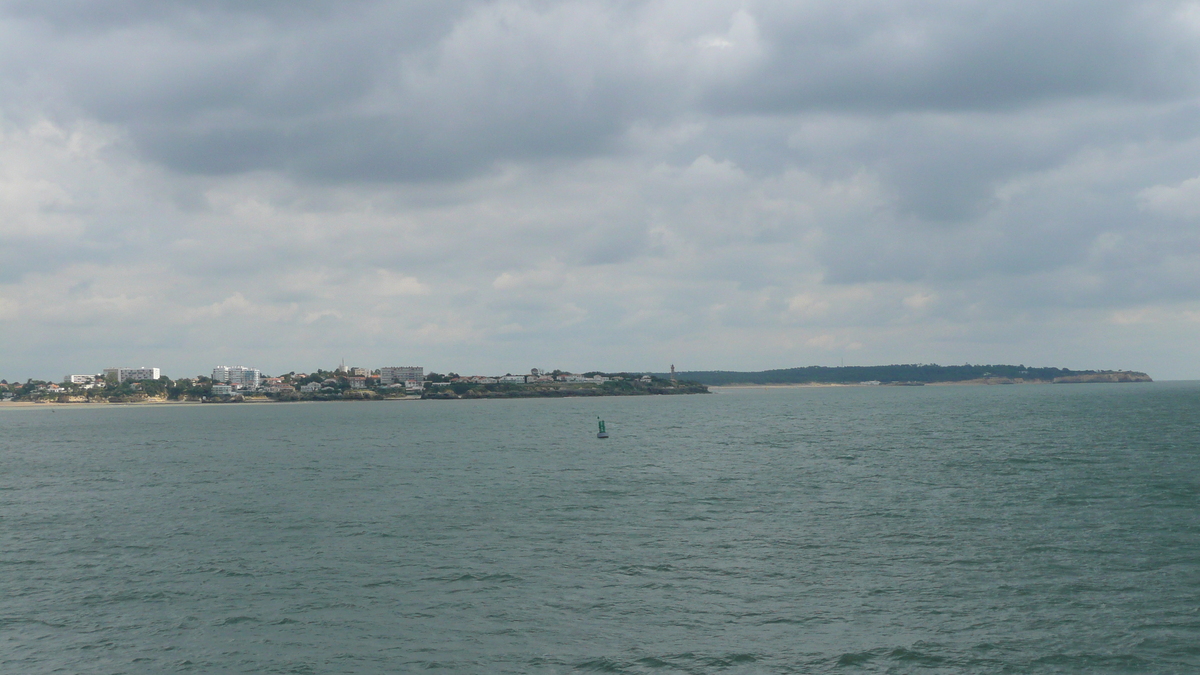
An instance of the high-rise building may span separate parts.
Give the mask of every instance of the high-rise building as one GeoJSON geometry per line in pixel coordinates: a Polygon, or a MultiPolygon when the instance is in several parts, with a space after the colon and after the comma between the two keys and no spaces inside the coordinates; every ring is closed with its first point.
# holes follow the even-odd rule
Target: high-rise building
{"type": "Polygon", "coordinates": [[[259,387],[261,379],[261,371],[256,369],[242,366],[219,366],[213,369],[212,379],[216,382],[224,382],[239,388],[254,389],[259,387]]]}
{"type": "Polygon", "coordinates": [[[104,368],[103,373],[105,379],[118,384],[128,381],[156,380],[160,378],[161,372],[159,368],[144,367],[134,368],[125,368],[104,368]]]}
{"type": "Polygon", "coordinates": [[[414,388],[419,389],[423,388],[424,377],[423,374],[423,367],[413,367],[385,367],[380,369],[380,384],[384,386],[392,384],[405,384],[407,388],[414,388]],[[408,383],[415,383],[416,387],[410,387],[408,383]]]}

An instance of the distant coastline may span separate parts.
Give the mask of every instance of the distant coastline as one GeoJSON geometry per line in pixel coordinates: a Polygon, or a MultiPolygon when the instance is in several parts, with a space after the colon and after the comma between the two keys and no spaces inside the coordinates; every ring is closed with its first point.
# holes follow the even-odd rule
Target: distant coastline
{"type": "Polygon", "coordinates": [[[300,375],[290,374],[277,378],[268,378],[265,386],[235,387],[210,378],[172,380],[166,377],[117,383],[106,379],[85,383],[65,381],[61,384],[30,380],[26,383],[0,383],[0,408],[60,406],[124,406],[201,404],[205,405],[310,402],[457,400],[523,398],[561,398],[707,394],[709,387],[693,382],[626,373],[607,375],[597,373],[587,376],[560,374],[533,377],[507,376],[503,378],[430,374],[431,380],[381,387],[378,374],[358,376],[341,371],[300,375]]]}
{"type": "Polygon", "coordinates": [[[1122,370],[1090,370],[1082,371],[1050,367],[1029,367],[1022,365],[979,365],[943,366],[935,364],[904,364],[883,366],[807,367],[750,372],[728,371],[682,371],[676,374],[680,378],[714,387],[755,386],[851,386],[855,385],[906,386],[979,384],[986,385],[1111,383],[1153,382],[1145,372],[1122,370]]]}
{"type": "Polygon", "coordinates": [[[882,366],[808,367],[751,372],[727,371],[689,371],[654,374],[596,372],[578,375],[554,371],[549,374],[534,370],[532,376],[469,376],[429,373],[427,378],[414,366],[415,380],[395,385],[384,378],[392,368],[372,372],[358,368],[300,374],[293,373],[260,379],[259,371],[244,367],[214,369],[214,378],[202,377],[175,380],[159,375],[158,369],[116,369],[150,373],[158,377],[123,381],[101,376],[70,376],[61,384],[31,380],[25,383],[0,382],[0,407],[36,407],[52,405],[156,405],[356,401],[470,400],[479,399],[591,397],[707,394],[713,388],[773,388],[796,387],[1066,384],[1153,382],[1146,373],[1126,370],[1076,370],[1018,365],[969,365],[906,364],[882,366]],[[243,385],[215,378],[229,370],[250,373],[254,382],[243,385]]]}

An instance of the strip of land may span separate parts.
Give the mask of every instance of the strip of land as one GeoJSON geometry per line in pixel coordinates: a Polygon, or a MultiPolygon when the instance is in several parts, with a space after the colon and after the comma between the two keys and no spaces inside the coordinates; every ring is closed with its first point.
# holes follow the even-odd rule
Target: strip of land
{"type": "Polygon", "coordinates": [[[474,399],[681,395],[709,393],[708,388],[698,383],[626,373],[608,376],[543,377],[531,382],[507,382],[485,377],[463,378],[431,374],[435,379],[416,388],[369,385],[379,379],[319,371],[314,375],[305,375],[303,380],[313,380],[313,385],[297,388],[286,375],[283,382],[251,389],[233,389],[207,378],[171,380],[164,376],[157,379],[115,383],[107,380],[81,385],[65,382],[61,384],[32,381],[10,385],[0,382],[0,407],[34,407],[50,405],[170,405],[190,403],[218,404],[353,401],[467,400],[474,399]]]}
{"type": "Polygon", "coordinates": [[[817,366],[750,372],[728,371],[683,371],[676,374],[678,378],[711,386],[801,386],[866,385],[911,386],[961,384],[1008,385],[1015,384],[1056,384],[1152,382],[1151,378],[1144,372],[1120,370],[1091,370],[1081,371],[1050,367],[1029,367],[1022,365],[979,365],[943,366],[935,364],[907,364],[903,365],[826,367],[817,366]]]}
{"type": "Polygon", "coordinates": [[[494,377],[429,374],[428,380],[401,385],[381,383],[380,373],[356,375],[343,370],[266,378],[266,385],[240,388],[203,376],[173,380],[164,376],[145,380],[116,382],[104,377],[89,383],[31,381],[10,384],[0,379],[0,407],[26,407],[67,404],[96,405],[129,405],[199,403],[261,403],[382,400],[422,400],[674,395],[709,393],[709,387],[883,386],[1057,384],[1152,382],[1147,373],[1123,370],[1076,370],[1018,365],[966,365],[908,364],[904,365],[832,367],[815,366],[754,372],[722,371],[699,371],[653,374],[630,373],[573,375],[560,373],[494,377]]]}

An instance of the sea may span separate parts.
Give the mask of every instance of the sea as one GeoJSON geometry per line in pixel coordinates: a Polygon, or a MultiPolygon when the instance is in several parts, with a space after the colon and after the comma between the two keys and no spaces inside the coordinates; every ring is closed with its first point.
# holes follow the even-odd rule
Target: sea
{"type": "Polygon", "coordinates": [[[213,405],[67,406],[0,409],[0,673],[728,673],[1200,673],[1200,382],[1133,384],[722,389],[710,395],[607,398],[213,405]],[[610,439],[596,439],[597,418],[606,420],[610,439]]]}

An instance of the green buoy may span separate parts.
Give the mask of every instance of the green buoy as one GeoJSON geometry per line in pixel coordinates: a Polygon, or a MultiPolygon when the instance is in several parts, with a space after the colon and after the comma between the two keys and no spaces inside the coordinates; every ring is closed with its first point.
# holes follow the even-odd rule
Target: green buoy
{"type": "Polygon", "coordinates": [[[607,432],[606,433],[605,421],[598,418],[599,432],[598,430],[597,438],[602,439],[607,439],[609,436],[607,432]]]}

